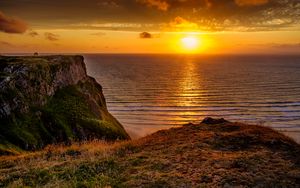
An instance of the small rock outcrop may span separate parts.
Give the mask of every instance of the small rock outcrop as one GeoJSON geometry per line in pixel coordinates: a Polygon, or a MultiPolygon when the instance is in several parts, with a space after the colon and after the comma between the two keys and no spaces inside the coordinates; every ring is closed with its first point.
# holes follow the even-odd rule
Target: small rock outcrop
{"type": "Polygon", "coordinates": [[[105,99],[102,92],[102,87],[96,82],[94,78],[87,76],[84,60],[82,56],[43,56],[21,57],[10,57],[0,56],[0,63],[0,153],[15,151],[20,149],[33,150],[41,148],[48,144],[60,142],[69,142],[75,140],[85,140],[97,138],[110,140],[121,139],[128,139],[129,137],[122,126],[107,110],[105,99]]]}
{"type": "Polygon", "coordinates": [[[228,121],[223,118],[217,119],[215,119],[210,117],[206,117],[201,123],[208,124],[212,124],[210,125],[217,124],[228,123],[228,121]]]}

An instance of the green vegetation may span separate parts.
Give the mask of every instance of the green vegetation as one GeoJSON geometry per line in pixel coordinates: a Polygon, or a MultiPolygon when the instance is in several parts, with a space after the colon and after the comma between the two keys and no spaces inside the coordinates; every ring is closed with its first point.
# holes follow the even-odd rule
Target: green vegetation
{"type": "MultiPolygon", "coordinates": [[[[22,184],[30,187],[37,186],[44,186],[51,181],[55,180],[60,181],[65,181],[72,180],[65,184],[65,186],[82,187],[93,187],[98,186],[102,187],[105,185],[109,184],[113,186],[117,186],[121,182],[119,179],[120,172],[121,170],[119,166],[115,163],[114,159],[105,159],[100,161],[84,163],[84,162],[78,164],[76,168],[72,167],[68,168],[55,167],[50,170],[39,169],[35,170],[31,168],[22,179],[22,184]]],[[[11,177],[14,179],[15,177],[11,177]]]]}
{"type": "Polygon", "coordinates": [[[121,139],[130,139],[122,126],[107,110],[101,86],[93,79],[84,74],[85,69],[82,56],[50,56],[16,57],[8,57],[0,56],[0,81],[3,81],[0,90],[0,102],[1,106],[0,113],[0,155],[7,154],[16,154],[22,152],[22,150],[37,150],[42,148],[49,144],[58,143],[62,142],[68,144],[74,141],[98,139],[112,140],[121,139]],[[5,112],[3,111],[9,111],[8,117],[5,112]],[[72,79],[67,77],[72,75],[72,79]]]}
{"type": "Polygon", "coordinates": [[[22,187],[26,186],[35,187],[135,187],[231,187],[298,187],[300,178],[300,146],[289,138],[269,128],[257,126],[226,122],[221,124],[203,124],[195,125],[191,124],[178,128],[162,131],[138,140],[109,143],[102,141],[97,141],[73,144],[69,146],[50,146],[39,152],[0,158],[0,186],[11,187],[22,187]],[[230,137],[229,141],[224,143],[219,147],[220,140],[224,140],[230,137]],[[242,140],[247,137],[251,140],[246,143],[242,140]]]}
{"type": "Polygon", "coordinates": [[[66,143],[78,140],[101,138],[108,140],[121,139],[127,139],[128,136],[124,129],[116,121],[113,117],[106,112],[108,115],[104,118],[97,117],[88,105],[88,101],[80,89],[80,85],[76,86],[68,86],[58,91],[54,96],[49,99],[47,104],[44,107],[40,108],[33,107],[30,113],[18,115],[11,119],[4,121],[0,128],[1,134],[10,144],[4,144],[0,147],[0,151],[4,152],[8,152],[8,150],[1,151],[3,150],[1,148],[10,148],[12,144],[17,145],[12,148],[22,148],[32,150],[39,149],[47,144],[55,142],[64,142],[66,143]]]}
{"type": "MultiPolygon", "coordinates": [[[[47,116],[47,120],[58,126],[59,129],[63,129],[67,137],[77,139],[73,133],[74,131],[80,132],[80,130],[84,130],[92,138],[99,138],[100,134],[104,139],[124,139],[128,138],[127,133],[121,127],[119,124],[115,124],[115,119],[103,118],[102,116],[101,120],[91,110],[87,103],[86,97],[82,93],[80,90],[80,85],[76,86],[71,86],[61,89],[49,102],[45,107],[43,111],[47,116]]],[[[77,134],[77,136],[85,136],[77,134]]]]}

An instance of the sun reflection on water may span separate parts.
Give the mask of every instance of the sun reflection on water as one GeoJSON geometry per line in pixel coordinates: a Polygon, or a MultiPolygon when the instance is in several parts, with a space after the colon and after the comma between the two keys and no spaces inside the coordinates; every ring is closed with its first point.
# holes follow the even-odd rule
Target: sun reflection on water
{"type": "Polygon", "coordinates": [[[200,112],[195,112],[194,109],[190,108],[192,106],[202,97],[200,91],[202,90],[201,83],[201,76],[197,71],[197,64],[192,57],[187,57],[183,63],[185,65],[183,70],[182,71],[182,77],[183,79],[179,82],[178,97],[176,104],[179,107],[186,107],[187,109],[186,111],[180,112],[179,116],[180,115],[181,119],[186,121],[186,123],[193,122],[195,122],[195,115],[204,115],[204,113],[200,112]]]}

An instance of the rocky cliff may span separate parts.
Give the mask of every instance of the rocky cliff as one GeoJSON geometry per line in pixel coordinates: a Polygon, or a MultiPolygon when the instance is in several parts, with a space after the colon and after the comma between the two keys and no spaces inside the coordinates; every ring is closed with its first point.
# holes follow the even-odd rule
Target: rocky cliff
{"type": "Polygon", "coordinates": [[[47,144],[61,142],[69,142],[75,140],[85,140],[97,138],[112,140],[117,139],[128,139],[129,137],[120,123],[108,112],[102,90],[101,86],[96,82],[94,78],[87,76],[84,61],[82,56],[64,56],[10,57],[0,56],[0,152],[8,152],[15,151],[19,149],[32,150],[38,149],[43,147],[47,144]]]}

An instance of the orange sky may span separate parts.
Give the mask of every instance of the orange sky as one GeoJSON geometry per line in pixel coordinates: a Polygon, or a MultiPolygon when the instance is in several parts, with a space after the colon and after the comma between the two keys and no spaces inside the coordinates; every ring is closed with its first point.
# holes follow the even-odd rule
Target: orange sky
{"type": "Polygon", "coordinates": [[[17,0],[13,1],[0,1],[0,53],[30,53],[34,52],[55,53],[184,53],[219,54],[243,54],[248,53],[271,54],[275,53],[288,54],[300,54],[300,26],[299,22],[300,2],[296,0],[281,1],[277,0],[229,0],[225,1],[209,0],[100,0],[85,1],[81,0],[66,0],[58,2],[31,0],[26,1],[17,0]],[[185,37],[196,37],[199,43],[198,48],[190,51],[184,47],[181,41],[185,37]]]}

